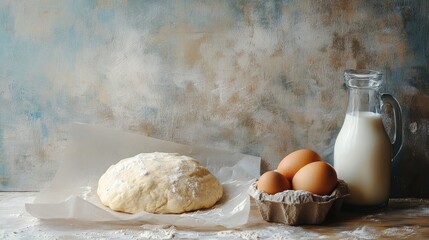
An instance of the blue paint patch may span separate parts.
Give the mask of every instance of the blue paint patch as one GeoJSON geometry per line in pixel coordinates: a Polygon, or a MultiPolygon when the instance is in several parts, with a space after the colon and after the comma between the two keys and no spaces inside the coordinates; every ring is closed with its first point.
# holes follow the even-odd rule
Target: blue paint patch
{"type": "Polygon", "coordinates": [[[7,179],[8,173],[7,167],[6,163],[0,162],[0,186],[5,187],[7,187],[9,184],[7,179]]]}
{"type": "Polygon", "coordinates": [[[105,27],[107,29],[112,29],[115,13],[114,9],[97,9],[96,5],[96,1],[68,1],[68,9],[70,9],[70,14],[76,19],[70,27],[56,29],[55,34],[55,42],[59,43],[63,47],[70,52],[77,53],[81,46],[86,46],[90,45],[95,46],[102,44],[105,44],[106,40],[112,36],[97,35],[97,29],[105,27]],[[86,32],[79,32],[75,29],[84,29],[88,30],[90,34],[84,30],[86,32]],[[87,17],[89,16],[95,16],[93,17],[87,17]]]}
{"type": "Polygon", "coordinates": [[[255,16],[256,23],[266,28],[272,27],[277,25],[279,24],[281,19],[282,19],[282,5],[283,5],[281,1],[259,1],[253,9],[254,10],[253,12],[255,16]]]}
{"type": "Polygon", "coordinates": [[[61,64],[65,65],[66,64],[71,67],[75,64],[76,55],[79,51],[81,49],[83,40],[75,30],[75,26],[71,26],[67,28],[58,28],[54,30],[54,35],[52,39],[55,47],[62,49],[61,53],[64,54],[61,59],[62,59],[61,64]]]}
{"type": "MultiPolygon", "coordinates": [[[[0,45],[1,47],[6,49],[7,44],[6,46],[5,44],[10,43],[11,39],[10,37],[10,33],[13,33],[14,25],[14,18],[11,14],[10,12],[10,8],[3,8],[1,9],[0,10],[0,21],[1,25],[0,30],[0,45]]],[[[2,51],[0,54],[4,53],[2,51]]]]}
{"type": "Polygon", "coordinates": [[[156,108],[145,106],[144,106],[139,110],[138,115],[141,118],[147,119],[150,118],[155,118],[158,112],[158,109],[156,108]]]}
{"type": "Polygon", "coordinates": [[[4,143],[3,145],[4,139],[3,134],[3,130],[4,129],[0,128],[0,186],[4,186],[2,187],[8,186],[7,176],[8,174],[7,167],[7,163],[5,162],[4,151],[4,143]]]}
{"type": "Polygon", "coordinates": [[[42,113],[41,114],[40,110],[36,110],[34,111],[27,112],[29,113],[27,115],[29,119],[30,120],[32,121],[41,119],[42,113]]]}
{"type": "MultiPolygon", "coordinates": [[[[81,0],[75,0],[77,1],[72,1],[68,2],[70,3],[69,7],[72,11],[73,12],[77,14],[82,13],[88,13],[85,11],[90,11],[96,9],[96,1],[89,1],[81,0]]],[[[86,16],[88,16],[87,14],[86,16]]]]}
{"type": "Polygon", "coordinates": [[[115,17],[115,11],[112,9],[99,9],[97,12],[97,17],[100,22],[104,24],[111,25],[115,17]]]}
{"type": "Polygon", "coordinates": [[[229,6],[233,13],[237,22],[243,22],[245,17],[244,12],[247,4],[251,5],[250,9],[252,10],[251,18],[254,23],[263,27],[267,28],[275,26],[279,24],[283,16],[282,7],[287,4],[294,4],[294,1],[286,0],[273,0],[269,1],[228,1],[229,6]]]}
{"type": "Polygon", "coordinates": [[[147,31],[149,27],[152,31],[154,29],[156,30],[163,26],[171,24],[175,24],[178,18],[174,5],[178,4],[173,1],[145,1],[145,2],[133,0],[129,0],[127,4],[127,13],[126,17],[131,26],[139,29],[143,29],[147,31]],[[156,17],[157,16],[163,16],[161,17],[156,17]],[[156,20],[154,22],[154,17],[156,20]]]}
{"type": "Polygon", "coordinates": [[[6,116],[2,116],[1,123],[7,124],[16,122],[24,118],[28,121],[36,121],[41,119],[47,111],[54,118],[55,112],[52,106],[45,106],[45,102],[41,102],[41,96],[51,88],[51,82],[47,79],[43,70],[47,68],[44,60],[52,58],[52,50],[56,48],[61,50],[63,54],[61,60],[58,64],[65,65],[71,69],[75,63],[75,55],[77,51],[81,46],[81,42],[73,28],[55,29],[53,38],[51,38],[42,42],[24,37],[16,36],[14,32],[14,19],[11,15],[9,8],[0,9],[0,19],[2,23],[0,29],[0,59],[7,59],[7,61],[1,61],[0,66],[2,77],[8,81],[7,88],[2,90],[9,92],[10,98],[5,102],[0,98],[0,105],[9,104],[8,108],[13,109],[13,113],[6,116]]]}
{"type": "Polygon", "coordinates": [[[2,138],[4,138],[3,134],[4,136],[3,131],[4,131],[1,127],[0,130],[0,160],[1,160],[5,159],[2,157],[4,152],[3,143],[4,139],[2,138]]]}
{"type": "Polygon", "coordinates": [[[429,16],[426,11],[429,9],[429,5],[428,1],[394,1],[397,5],[397,9],[399,9],[402,15],[404,25],[407,36],[407,41],[409,49],[411,49],[413,53],[413,58],[409,59],[408,62],[409,66],[419,66],[417,65],[425,66],[429,58],[429,45],[427,44],[429,40],[429,16]]]}
{"type": "Polygon", "coordinates": [[[41,130],[42,138],[44,139],[48,138],[49,132],[48,128],[45,123],[41,123],[41,130]]]}

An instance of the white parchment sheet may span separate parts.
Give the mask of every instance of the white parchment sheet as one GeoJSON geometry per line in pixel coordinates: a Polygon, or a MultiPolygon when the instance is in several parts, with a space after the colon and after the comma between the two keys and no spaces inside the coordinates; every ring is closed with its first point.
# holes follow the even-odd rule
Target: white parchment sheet
{"type": "Polygon", "coordinates": [[[32,203],[26,203],[26,210],[35,217],[41,219],[71,219],[100,222],[107,221],[134,221],[152,224],[167,224],[190,227],[207,227],[222,226],[230,228],[241,226],[247,223],[250,210],[250,202],[247,191],[253,179],[259,177],[260,171],[260,157],[200,147],[189,146],[156,139],[136,134],[85,124],[72,124],[70,133],[66,148],[62,156],[60,167],[50,186],[39,193],[32,203]],[[174,152],[190,156],[197,159],[213,173],[221,183],[224,189],[224,197],[211,209],[181,214],[152,214],[144,212],[137,214],[130,214],[115,212],[102,205],[96,192],[98,180],[108,167],[122,159],[136,155],[143,152],[174,152]]]}

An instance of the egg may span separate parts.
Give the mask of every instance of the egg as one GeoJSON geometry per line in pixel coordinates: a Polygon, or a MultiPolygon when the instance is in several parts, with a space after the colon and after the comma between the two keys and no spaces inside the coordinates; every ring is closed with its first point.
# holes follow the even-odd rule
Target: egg
{"type": "Polygon", "coordinates": [[[257,183],[257,189],[265,192],[269,194],[276,194],[276,193],[291,189],[291,185],[288,179],[286,178],[281,174],[275,171],[268,171],[261,175],[257,183]]]}
{"type": "Polygon", "coordinates": [[[297,172],[304,166],[310,163],[318,161],[321,161],[321,157],[315,152],[309,149],[300,149],[289,154],[280,162],[278,166],[277,171],[283,175],[291,182],[293,178],[296,173],[297,172]]]}
{"type": "Polygon", "coordinates": [[[295,175],[292,180],[292,186],[293,190],[302,190],[310,192],[314,194],[321,195],[330,195],[335,188],[337,184],[337,175],[335,170],[332,166],[327,163],[323,161],[316,161],[308,164],[301,168],[295,175]]]}

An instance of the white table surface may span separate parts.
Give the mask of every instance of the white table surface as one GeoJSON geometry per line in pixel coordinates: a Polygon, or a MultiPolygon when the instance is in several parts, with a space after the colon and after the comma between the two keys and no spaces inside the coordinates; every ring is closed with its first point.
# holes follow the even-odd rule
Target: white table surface
{"type": "Polygon", "coordinates": [[[173,226],[129,224],[84,222],[69,220],[52,220],[48,221],[36,219],[26,212],[24,205],[32,201],[37,193],[33,192],[0,192],[0,239],[139,239],[314,239],[318,238],[333,239],[378,239],[382,238],[407,239],[429,239],[429,199],[391,199],[388,209],[382,212],[370,214],[346,213],[341,212],[337,219],[318,226],[290,226],[265,222],[261,217],[253,201],[249,223],[238,229],[183,229],[173,226]]]}

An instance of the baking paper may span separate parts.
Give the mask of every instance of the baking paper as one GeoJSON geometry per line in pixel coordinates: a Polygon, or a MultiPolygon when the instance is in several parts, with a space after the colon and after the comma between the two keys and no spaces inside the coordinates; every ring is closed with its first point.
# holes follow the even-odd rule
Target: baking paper
{"type": "Polygon", "coordinates": [[[26,203],[26,210],[35,217],[41,219],[71,219],[100,222],[107,221],[134,222],[154,224],[168,224],[189,227],[209,227],[222,226],[230,228],[236,227],[246,224],[249,216],[250,208],[250,202],[247,191],[252,181],[260,175],[260,158],[239,153],[235,153],[202,147],[194,147],[156,139],[141,135],[85,124],[72,124],[70,135],[64,152],[61,157],[62,162],[59,169],[50,186],[39,193],[32,203],[26,203]],[[116,212],[102,205],[96,192],[99,178],[111,165],[116,164],[119,160],[137,155],[146,152],[170,152],[190,156],[198,160],[216,176],[224,188],[224,194],[221,200],[211,209],[181,214],[153,214],[144,212],[136,214],[131,214],[116,212]]]}

